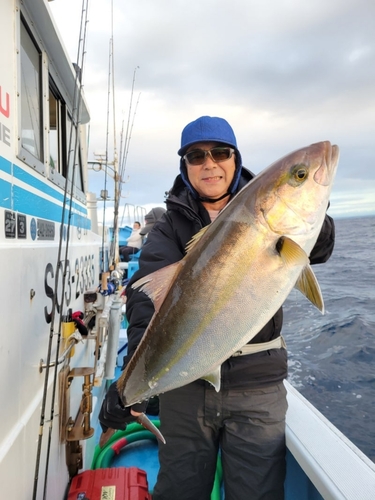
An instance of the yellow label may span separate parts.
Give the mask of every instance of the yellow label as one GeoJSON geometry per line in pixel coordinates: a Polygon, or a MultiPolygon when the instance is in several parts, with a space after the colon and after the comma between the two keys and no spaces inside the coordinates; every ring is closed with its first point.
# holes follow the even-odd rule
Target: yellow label
{"type": "MultiPolygon", "coordinates": [[[[67,343],[67,339],[75,332],[76,326],[75,328],[75,324],[72,320],[71,322],[62,322],[62,333],[63,341],[61,344],[61,353],[64,352],[68,344],[67,343]]],[[[73,347],[70,352],[70,356],[69,357],[73,356],[75,351],[75,347],[73,347]]]]}
{"type": "Polygon", "coordinates": [[[116,486],[103,486],[101,490],[101,495],[100,500],[115,500],[116,494],[116,486]]]}

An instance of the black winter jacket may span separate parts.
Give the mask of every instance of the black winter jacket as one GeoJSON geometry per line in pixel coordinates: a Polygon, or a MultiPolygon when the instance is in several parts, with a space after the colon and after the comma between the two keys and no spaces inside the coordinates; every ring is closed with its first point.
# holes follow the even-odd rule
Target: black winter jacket
{"type": "MultiPolygon", "coordinates": [[[[154,312],[152,301],[143,293],[131,288],[131,284],[143,277],[163,267],[179,261],[184,257],[186,245],[199,230],[211,222],[209,214],[200,202],[193,198],[190,192],[186,188],[180,176],[178,175],[166,201],[167,210],[162,219],[155,224],[142,249],[140,260],[140,268],[131,279],[126,289],[127,301],[126,311],[129,323],[128,332],[128,353],[124,360],[123,369],[138,345],[154,312]]],[[[267,351],[243,356],[232,357],[222,364],[222,377],[221,386],[223,390],[230,388],[253,388],[277,383],[287,377],[287,351],[283,349],[272,349],[267,351]]],[[[310,255],[311,264],[322,263],[328,260],[333,250],[334,242],[334,222],[327,214],[322,229],[316,244],[310,255]]],[[[280,335],[283,318],[282,307],[275,315],[249,343],[255,343],[266,342],[272,340],[280,335]]],[[[254,176],[251,172],[242,167],[242,174],[238,190],[245,186],[254,176]]]]}

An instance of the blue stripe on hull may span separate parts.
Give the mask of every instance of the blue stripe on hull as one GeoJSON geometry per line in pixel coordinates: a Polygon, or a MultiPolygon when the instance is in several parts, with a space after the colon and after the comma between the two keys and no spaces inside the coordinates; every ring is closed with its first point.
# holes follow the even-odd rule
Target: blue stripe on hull
{"type": "Polygon", "coordinates": [[[0,170],[10,175],[12,172],[12,166],[11,162],[0,156],[0,170]]]}
{"type": "MultiPolygon", "coordinates": [[[[64,194],[36,178],[21,168],[16,165],[13,165],[13,174],[15,178],[20,180],[25,183],[47,195],[54,198],[62,203],[63,203],[64,199],[64,194]]],[[[87,210],[85,208],[74,202],[72,205],[75,210],[82,212],[85,216],[87,214],[87,210]]]]}
{"type": "Polygon", "coordinates": [[[8,209],[12,209],[11,204],[11,198],[12,200],[11,191],[11,187],[10,183],[5,181],[2,179],[0,179],[0,206],[5,208],[8,209]]]}
{"type": "MultiPolygon", "coordinates": [[[[8,181],[0,178],[0,207],[22,213],[33,217],[45,219],[61,223],[62,213],[62,204],[64,200],[64,196],[62,192],[57,190],[52,186],[36,178],[21,168],[0,156],[0,171],[12,176],[37,190],[41,192],[41,195],[35,194],[8,181]],[[55,199],[57,203],[45,199],[45,195],[55,199]]],[[[71,225],[77,226],[86,229],[91,229],[91,222],[87,217],[87,209],[75,202],[72,202],[72,209],[80,213],[72,213],[70,221],[71,225]]],[[[67,225],[69,217],[69,210],[70,202],[67,198],[64,222],[67,225]]]]}

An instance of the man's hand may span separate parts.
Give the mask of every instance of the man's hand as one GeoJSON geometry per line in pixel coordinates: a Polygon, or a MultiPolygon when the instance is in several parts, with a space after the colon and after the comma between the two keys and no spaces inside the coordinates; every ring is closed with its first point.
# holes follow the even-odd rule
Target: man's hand
{"type": "Polygon", "coordinates": [[[113,382],[110,387],[103,401],[99,416],[100,424],[104,434],[108,429],[108,428],[124,430],[128,423],[136,421],[137,417],[146,410],[147,405],[147,401],[133,405],[132,407],[124,407],[117,390],[117,382],[113,382]]]}

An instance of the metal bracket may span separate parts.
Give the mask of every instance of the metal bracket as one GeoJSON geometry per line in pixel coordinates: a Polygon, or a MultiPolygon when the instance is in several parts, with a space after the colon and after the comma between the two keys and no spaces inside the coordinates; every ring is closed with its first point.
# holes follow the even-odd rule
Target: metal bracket
{"type": "Polygon", "coordinates": [[[91,393],[93,385],[90,377],[94,374],[94,368],[73,368],[69,373],[68,378],[69,386],[74,377],[84,377],[84,382],[82,388],[82,398],[79,411],[74,422],[70,417],[66,430],[66,441],[77,441],[90,438],[94,434],[94,430],[91,426],[90,420],[92,409],[92,393],[91,393]]]}

